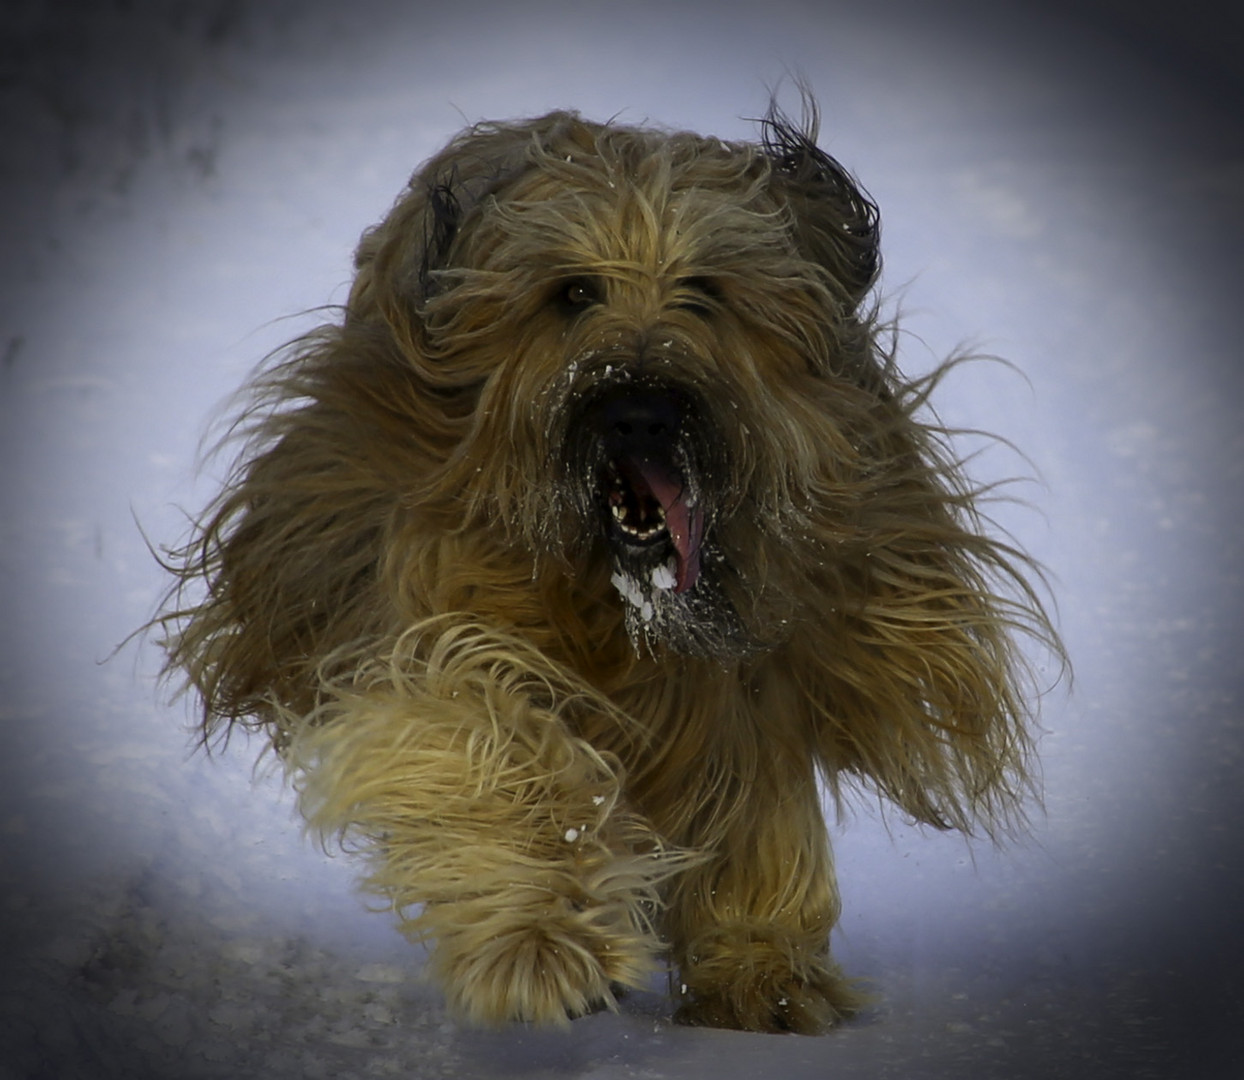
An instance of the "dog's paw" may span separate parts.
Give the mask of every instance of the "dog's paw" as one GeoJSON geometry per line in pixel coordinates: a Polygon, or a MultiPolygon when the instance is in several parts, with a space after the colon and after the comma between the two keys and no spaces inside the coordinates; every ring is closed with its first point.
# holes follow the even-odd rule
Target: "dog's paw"
{"type": "Polygon", "coordinates": [[[684,967],[676,995],[675,1021],[680,1024],[763,1032],[790,1032],[809,1035],[820,1034],[857,1012],[869,999],[831,963],[824,959],[801,954],[779,938],[756,939],[750,935],[739,935],[734,939],[719,940],[710,955],[693,955],[684,967]]]}
{"type": "Polygon", "coordinates": [[[431,962],[452,1011],[472,1023],[490,1025],[513,1021],[562,1026],[573,1018],[616,1006],[615,994],[620,988],[641,986],[655,966],[649,943],[628,918],[593,921],[591,912],[571,910],[526,918],[521,911],[495,910],[478,925],[438,934],[431,962]]]}

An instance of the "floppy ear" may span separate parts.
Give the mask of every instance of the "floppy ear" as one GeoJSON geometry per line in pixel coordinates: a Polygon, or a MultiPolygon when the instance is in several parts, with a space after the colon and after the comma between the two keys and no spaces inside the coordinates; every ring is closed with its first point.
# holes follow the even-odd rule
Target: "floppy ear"
{"type": "Polygon", "coordinates": [[[365,231],[354,256],[356,277],[348,301],[347,322],[364,323],[381,319],[408,357],[421,355],[422,327],[420,310],[436,289],[436,272],[447,268],[449,254],[464,218],[483,195],[479,177],[466,177],[443,153],[414,175],[385,220],[365,231]]]}
{"type": "Polygon", "coordinates": [[[518,125],[494,123],[477,124],[457,137],[444,150],[425,164],[412,178],[386,219],[365,233],[355,253],[356,276],[348,306],[350,319],[365,320],[380,315],[409,355],[419,355],[421,308],[445,287],[445,271],[452,269],[455,245],[464,225],[510,182],[529,168],[536,156],[582,122],[575,113],[555,111],[535,121],[518,125]]]}
{"type": "Polygon", "coordinates": [[[818,108],[809,94],[803,95],[803,121],[799,125],[784,115],[773,100],[762,122],[762,149],[773,165],[772,182],[776,195],[790,208],[795,222],[795,239],[803,255],[824,268],[838,284],[855,309],[871,287],[880,271],[880,223],[878,208],[842,165],[816,145],[819,126],[818,108]]]}

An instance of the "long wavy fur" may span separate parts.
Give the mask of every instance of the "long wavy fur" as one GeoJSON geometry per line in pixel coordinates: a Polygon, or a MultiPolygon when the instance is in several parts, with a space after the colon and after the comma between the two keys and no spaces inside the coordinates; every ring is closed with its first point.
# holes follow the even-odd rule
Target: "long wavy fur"
{"type": "Polygon", "coordinates": [[[818,1031],[855,1009],[861,998],[828,957],[828,934],[839,912],[816,781],[869,785],[920,823],[996,834],[1016,822],[1031,788],[1031,681],[1020,637],[1063,658],[1031,560],[985,528],[982,501],[927,409],[928,397],[952,363],[914,381],[899,373],[891,334],[868,299],[880,266],[878,210],[846,171],[816,146],[815,110],[801,129],[771,107],[757,145],[586,121],[571,113],[470,128],[427,164],[357,251],[355,282],[341,318],[294,343],[253,382],[234,473],[187,543],[168,557],[176,582],[162,616],[168,671],[199,695],[205,743],[240,725],[265,732],[293,772],[307,820],[369,861],[368,886],[390,900],[410,937],[432,943],[433,969],[464,1017],[555,1022],[613,1002],[615,986],[640,985],[663,955],[678,967],[680,1020],[760,1030],[818,1031]],[[600,436],[590,422],[611,394],[635,392],[677,401],[685,431],[671,453],[704,518],[702,549],[670,542],[693,588],[651,588],[646,607],[618,593],[629,566],[600,512],[600,436]]]}

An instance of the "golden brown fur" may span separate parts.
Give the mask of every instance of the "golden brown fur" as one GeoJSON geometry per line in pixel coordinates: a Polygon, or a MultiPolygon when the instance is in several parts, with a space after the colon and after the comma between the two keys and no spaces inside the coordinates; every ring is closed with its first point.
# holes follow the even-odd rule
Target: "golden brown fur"
{"type": "Polygon", "coordinates": [[[860,999],[827,952],[838,904],[817,783],[858,779],[919,821],[964,830],[1005,826],[1025,789],[1029,743],[1016,630],[1059,650],[1019,553],[983,534],[973,491],[946,450],[945,433],[919,416],[936,377],[904,381],[866,299],[878,268],[876,209],[814,139],[771,110],[759,145],[587,122],[569,113],[469,129],[423,167],[385,220],[362,238],[344,319],[302,339],[258,380],[235,475],[173,564],[179,583],[166,616],[168,662],[202,698],[205,740],[239,723],[266,731],[293,773],[309,823],[358,851],[410,937],[431,943],[431,964],[453,1006],[471,1020],[559,1022],[612,1002],[667,958],[677,970],[679,1020],[755,1030],[818,1031],[854,1011],[860,999]]]}

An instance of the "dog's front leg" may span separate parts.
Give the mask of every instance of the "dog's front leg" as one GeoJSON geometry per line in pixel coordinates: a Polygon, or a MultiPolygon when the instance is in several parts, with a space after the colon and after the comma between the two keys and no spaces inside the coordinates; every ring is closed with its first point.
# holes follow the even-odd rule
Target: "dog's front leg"
{"type": "Polygon", "coordinates": [[[371,859],[367,887],[390,900],[408,937],[431,943],[430,967],[458,1015],[481,1024],[515,1019],[553,1024],[613,1003],[613,985],[641,986],[661,948],[650,925],[662,879],[680,867],[682,856],[666,849],[647,825],[621,802],[617,764],[571,734],[563,714],[584,701],[567,696],[506,648],[479,635],[461,636],[428,660],[392,660],[377,666],[378,674],[335,692],[326,716],[295,737],[290,754],[299,778],[302,808],[313,826],[342,838],[371,859]]]}
{"type": "Polygon", "coordinates": [[[703,844],[715,854],[711,861],[682,875],[670,892],[665,926],[680,973],[675,993],[679,1023],[758,1031],[819,1033],[857,1010],[865,999],[830,960],[828,938],[840,909],[820,802],[811,766],[792,766],[788,772],[771,762],[759,766],[754,775],[731,782],[716,801],[707,803],[686,842],[703,844]]]}

